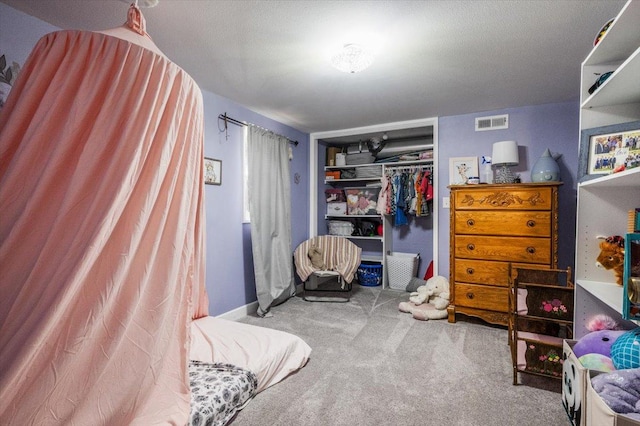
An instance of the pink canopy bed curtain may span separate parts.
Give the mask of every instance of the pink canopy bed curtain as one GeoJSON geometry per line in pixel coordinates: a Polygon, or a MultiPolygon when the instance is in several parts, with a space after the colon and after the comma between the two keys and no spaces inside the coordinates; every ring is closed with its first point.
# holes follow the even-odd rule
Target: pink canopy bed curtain
{"type": "Polygon", "coordinates": [[[159,53],[144,30],[144,20],[133,5],[130,26],[103,33],[80,31],[60,31],[45,36],[36,44],[0,115],[0,424],[150,425],[155,424],[187,425],[189,414],[189,385],[187,373],[191,319],[206,316],[208,303],[204,287],[203,202],[203,107],[200,89],[186,73],[159,53]]]}

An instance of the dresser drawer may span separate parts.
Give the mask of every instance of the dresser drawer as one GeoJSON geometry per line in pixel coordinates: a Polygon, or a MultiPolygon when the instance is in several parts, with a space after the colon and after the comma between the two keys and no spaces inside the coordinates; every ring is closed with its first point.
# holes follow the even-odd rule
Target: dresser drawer
{"type": "Polygon", "coordinates": [[[502,312],[508,312],[508,288],[461,283],[455,282],[454,301],[456,306],[461,306],[471,308],[483,309],[502,312]]]}
{"type": "Polygon", "coordinates": [[[551,234],[551,212],[545,211],[508,211],[499,213],[495,211],[474,211],[464,210],[455,212],[454,225],[456,234],[493,235],[529,236],[540,237],[549,237],[551,234]]]}
{"type": "Polygon", "coordinates": [[[455,259],[454,281],[459,282],[473,283],[498,286],[508,286],[509,264],[506,262],[498,262],[463,259],[455,259]]]}
{"type": "Polygon", "coordinates": [[[456,211],[461,210],[545,210],[550,211],[552,208],[552,187],[532,187],[486,188],[478,187],[473,189],[461,189],[455,191],[454,207],[456,211]]]}
{"type": "Polygon", "coordinates": [[[477,259],[484,259],[494,261],[510,261],[528,263],[550,264],[551,260],[551,242],[549,238],[517,237],[501,237],[479,236],[457,235],[454,239],[454,254],[456,258],[477,259]]]}

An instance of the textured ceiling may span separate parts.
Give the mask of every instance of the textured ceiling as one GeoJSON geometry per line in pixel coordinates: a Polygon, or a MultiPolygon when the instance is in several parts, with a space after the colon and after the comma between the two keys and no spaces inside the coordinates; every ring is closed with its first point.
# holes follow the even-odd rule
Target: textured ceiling
{"type": "MultiPolygon", "coordinates": [[[[626,0],[382,1],[248,1],[160,0],[157,7],[142,10],[147,20],[147,29],[158,47],[171,59],[192,75],[201,88],[232,100],[268,117],[305,132],[326,131],[422,118],[575,100],[579,98],[580,64],[589,52],[597,31],[623,8],[626,0]],[[378,55],[372,67],[358,74],[341,74],[328,64],[331,49],[346,43],[363,40],[377,44],[378,55]]],[[[127,4],[119,0],[0,0],[13,7],[64,29],[103,30],[121,25],[126,18],[127,4]]]]}

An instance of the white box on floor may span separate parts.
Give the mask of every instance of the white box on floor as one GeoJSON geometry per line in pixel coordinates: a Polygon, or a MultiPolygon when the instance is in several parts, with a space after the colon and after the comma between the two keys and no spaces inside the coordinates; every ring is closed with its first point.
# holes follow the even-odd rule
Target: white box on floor
{"type": "Polygon", "coordinates": [[[587,388],[586,393],[586,426],[640,426],[640,422],[629,417],[617,413],[611,410],[611,409],[598,394],[591,385],[591,378],[598,374],[602,374],[601,372],[590,370],[587,376],[586,384],[587,388]]]}

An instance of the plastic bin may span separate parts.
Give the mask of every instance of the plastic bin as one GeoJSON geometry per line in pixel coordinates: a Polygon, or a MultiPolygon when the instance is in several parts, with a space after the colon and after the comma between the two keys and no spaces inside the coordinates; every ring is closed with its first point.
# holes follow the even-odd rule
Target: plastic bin
{"type": "Polygon", "coordinates": [[[354,230],[354,226],[352,222],[349,221],[331,220],[328,223],[328,227],[329,235],[342,236],[351,236],[354,230]]]}
{"type": "Polygon", "coordinates": [[[360,285],[365,286],[371,287],[380,285],[382,282],[382,265],[375,263],[361,263],[357,270],[357,274],[360,285]]]}
{"type": "Polygon", "coordinates": [[[406,287],[410,282],[412,278],[416,276],[418,268],[419,254],[410,253],[390,252],[386,257],[386,261],[388,276],[389,287],[393,289],[406,291],[406,287]]]}
{"type": "Polygon", "coordinates": [[[348,215],[373,215],[377,214],[377,204],[379,193],[382,187],[359,187],[355,188],[345,188],[348,215]]]}

